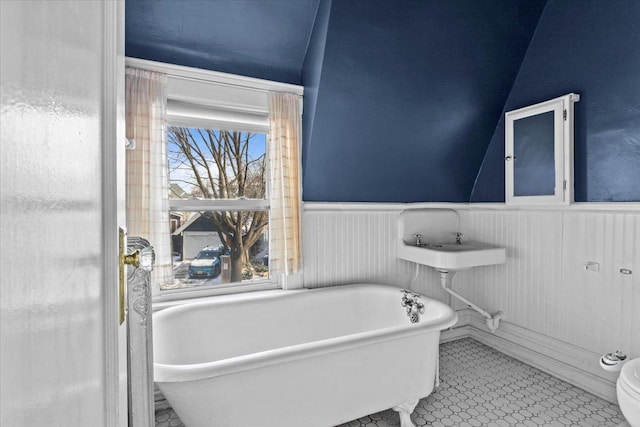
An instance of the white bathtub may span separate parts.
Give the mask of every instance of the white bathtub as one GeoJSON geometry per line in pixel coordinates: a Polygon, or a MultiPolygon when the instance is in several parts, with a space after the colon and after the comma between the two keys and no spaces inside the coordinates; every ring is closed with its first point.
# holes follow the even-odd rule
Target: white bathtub
{"type": "Polygon", "coordinates": [[[243,297],[233,301],[218,301],[188,304],[163,310],[153,316],[154,350],[154,379],[163,393],[186,427],[329,427],[392,407],[400,412],[403,427],[410,426],[409,416],[419,399],[429,395],[433,389],[437,365],[440,331],[455,324],[458,316],[446,304],[424,297],[425,312],[418,323],[411,324],[401,303],[400,288],[381,285],[349,285],[311,290],[287,291],[243,297]]]}

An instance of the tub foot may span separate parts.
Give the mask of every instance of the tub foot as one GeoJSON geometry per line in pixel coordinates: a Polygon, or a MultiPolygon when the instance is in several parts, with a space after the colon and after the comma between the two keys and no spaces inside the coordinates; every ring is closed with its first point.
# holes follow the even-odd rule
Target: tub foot
{"type": "Polygon", "coordinates": [[[410,418],[411,413],[413,412],[419,401],[419,399],[410,399],[400,405],[391,408],[399,413],[400,421],[401,422],[400,427],[415,427],[410,418]]]}

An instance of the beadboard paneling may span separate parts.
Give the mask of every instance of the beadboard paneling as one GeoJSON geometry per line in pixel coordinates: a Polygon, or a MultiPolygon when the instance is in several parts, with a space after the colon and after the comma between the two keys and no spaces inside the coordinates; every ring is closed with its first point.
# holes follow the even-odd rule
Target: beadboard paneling
{"type": "Polygon", "coordinates": [[[561,271],[562,242],[561,212],[537,212],[533,214],[526,211],[465,211],[460,213],[462,230],[466,239],[500,245],[507,248],[507,262],[502,265],[481,267],[459,272],[454,279],[454,288],[491,313],[500,310],[505,311],[505,320],[543,334],[547,334],[558,328],[558,322],[551,313],[559,311],[559,302],[555,299],[547,300],[546,296],[554,293],[555,284],[561,281],[561,271]]]}
{"type": "MultiPolygon", "coordinates": [[[[454,289],[489,312],[504,311],[506,322],[599,354],[620,349],[635,357],[640,357],[640,212],[560,210],[523,210],[467,208],[459,210],[463,239],[474,240],[503,245],[507,248],[507,261],[504,265],[481,267],[458,272],[453,281],[454,289]],[[583,268],[588,260],[600,263],[600,272],[587,271],[583,268]],[[633,275],[621,275],[620,268],[632,269],[633,275]]],[[[303,228],[305,286],[310,288],[360,282],[377,282],[409,287],[415,270],[415,264],[396,259],[395,238],[398,210],[385,209],[329,210],[305,210],[303,228]]],[[[457,309],[465,308],[463,304],[452,300],[441,290],[438,276],[433,269],[422,266],[412,289],[453,305],[457,309]]]]}
{"type": "Polygon", "coordinates": [[[640,252],[637,245],[640,240],[640,215],[636,213],[597,212],[493,211],[469,211],[461,212],[462,230],[468,238],[507,246],[507,264],[473,269],[459,273],[455,278],[456,288],[463,294],[490,311],[504,310],[506,321],[536,332],[600,354],[618,349],[640,358],[640,290],[640,252]],[[600,272],[587,271],[584,266],[589,261],[600,263],[600,272]],[[625,276],[619,272],[622,267],[632,270],[635,274],[625,276]]]}
{"type": "Polygon", "coordinates": [[[640,322],[637,317],[640,310],[640,302],[638,290],[640,286],[640,252],[637,248],[640,241],[640,214],[598,214],[570,213],[563,216],[564,247],[563,272],[563,303],[573,309],[566,310],[565,328],[561,329],[562,339],[586,348],[594,347],[603,351],[618,348],[631,353],[636,357],[640,357],[640,322]],[[583,267],[588,260],[600,263],[600,271],[596,272],[588,271],[583,267]],[[623,275],[619,269],[628,269],[633,271],[633,275],[623,275]],[[637,296],[634,300],[634,289],[637,296]]]}
{"type": "Polygon", "coordinates": [[[397,259],[395,242],[396,232],[396,222],[399,211],[305,211],[303,221],[304,282],[306,288],[312,288],[353,283],[385,283],[427,294],[441,301],[449,302],[448,296],[440,287],[438,275],[433,269],[425,266],[418,266],[418,275],[415,281],[416,264],[397,259]]]}

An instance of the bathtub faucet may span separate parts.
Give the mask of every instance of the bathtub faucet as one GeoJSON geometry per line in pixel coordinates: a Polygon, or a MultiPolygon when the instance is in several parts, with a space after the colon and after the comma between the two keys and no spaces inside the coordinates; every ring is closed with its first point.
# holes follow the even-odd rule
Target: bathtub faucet
{"type": "Polygon", "coordinates": [[[457,232],[456,235],[456,243],[457,245],[461,245],[462,244],[461,240],[461,236],[464,235],[460,232],[457,232]]]}
{"type": "Polygon", "coordinates": [[[403,293],[401,304],[406,310],[407,315],[410,319],[411,323],[415,323],[419,322],[419,318],[420,314],[424,314],[425,310],[424,305],[419,300],[421,296],[408,290],[404,290],[400,291],[403,293]]]}

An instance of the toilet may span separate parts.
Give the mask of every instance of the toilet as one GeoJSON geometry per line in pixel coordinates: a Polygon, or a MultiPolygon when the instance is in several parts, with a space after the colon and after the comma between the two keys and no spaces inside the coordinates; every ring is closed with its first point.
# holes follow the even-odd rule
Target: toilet
{"type": "MultiPolygon", "coordinates": [[[[640,427],[640,358],[636,358],[626,363],[622,368],[617,383],[617,396],[619,405],[623,415],[631,427],[640,427]]],[[[622,423],[622,426],[627,425],[622,423]]]]}

